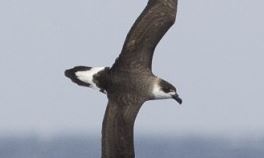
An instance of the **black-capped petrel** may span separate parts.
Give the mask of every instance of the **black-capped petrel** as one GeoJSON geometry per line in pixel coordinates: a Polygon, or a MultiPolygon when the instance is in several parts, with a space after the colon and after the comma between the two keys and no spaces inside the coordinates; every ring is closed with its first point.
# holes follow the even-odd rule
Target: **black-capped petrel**
{"type": "Polygon", "coordinates": [[[112,67],[97,67],[77,66],[71,69],[65,70],[65,75],[71,79],[74,82],[81,86],[85,86],[99,90],[103,93],[107,94],[108,98],[118,102],[118,98],[124,98],[134,96],[136,96],[145,101],[156,99],[164,99],[173,98],[180,104],[182,103],[182,99],[178,95],[175,87],[168,82],[156,76],[152,72],[152,60],[154,51],[156,46],[166,32],[175,22],[177,4],[177,0],[149,0],[148,4],[142,13],[135,22],[127,36],[120,55],[116,60],[112,67]],[[116,94],[120,97],[115,98],[116,94]]]}
{"type": "Polygon", "coordinates": [[[181,105],[182,100],[177,93],[176,89],[173,85],[161,78],[156,76],[152,72],[152,59],[155,48],[161,39],[168,30],[175,22],[177,6],[177,0],[149,0],[147,5],[132,27],[127,36],[120,55],[119,56],[111,67],[95,67],[77,66],[71,69],[66,70],[65,75],[78,85],[97,89],[108,96],[108,103],[102,129],[103,158],[113,158],[134,157],[133,138],[133,127],[136,116],[141,106],[145,101],[159,99],[167,99],[171,98],[176,100],[181,105]]]}

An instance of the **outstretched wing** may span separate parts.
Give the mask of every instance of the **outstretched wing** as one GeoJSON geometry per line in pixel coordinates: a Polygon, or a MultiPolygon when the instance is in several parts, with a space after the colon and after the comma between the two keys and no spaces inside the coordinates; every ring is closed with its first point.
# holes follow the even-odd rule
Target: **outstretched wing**
{"type": "Polygon", "coordinates": [[[129,156],[130,157],[134,157],[133,133],[133,128],[135,119],[140,108],[143,102],[140,98],[133,96],[125,96],[127,95],[122,95],[108,96],[109,99],[103,122],[102,136],[102,150],[104,155],[102,157],[120,158],[129,156]]]}
{"type": "Polygon", "coordinates": [[[176,15],[177,5],[177,0],[149,0],[148,4],[136,21],[127,36],[120,55],[116,60],[112,67],[112,70],[131,71],[151,71],[152,61],[153,54],[156,46],[161,39],[170,27],[174,24],[176,15]]]}

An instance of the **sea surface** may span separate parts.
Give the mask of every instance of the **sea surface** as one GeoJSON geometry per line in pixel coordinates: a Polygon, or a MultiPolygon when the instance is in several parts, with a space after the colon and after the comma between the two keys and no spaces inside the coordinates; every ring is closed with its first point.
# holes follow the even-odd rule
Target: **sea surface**
{"type": "MultiPolygon", "coordinates": [[[[252,139],[230,139],[212,138],[190,136],[169,138],[171,137],[164,138],[151,136],[153,137],[137,137],[135,140],[136,158],[264,158],[264,138],[252,139]]],[[[0,158],[100,158],[100,138],[85,136],[67,136],[55,137],[47,139],[28,136],[30,137],[0,137],[0,158]]]]}

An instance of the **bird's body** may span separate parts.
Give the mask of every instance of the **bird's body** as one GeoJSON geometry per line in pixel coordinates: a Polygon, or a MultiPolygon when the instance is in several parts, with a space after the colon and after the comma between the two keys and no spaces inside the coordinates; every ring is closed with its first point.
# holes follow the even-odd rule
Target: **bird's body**
{"type": "MultiPolygon", "coordinates": [[[[136,95],[141,97],[144,101],[155,99],[167,99],[171,98],[176,95],[176,91],[174,91],[173,86],[161,79],[155,76],[151,73],[138,71],[140,72],[118,71],[113,71],[107,67],[92,67],[78,66],[71,69],[65,71],[65,75],[70,78],[74,82],[78,84],[78,85],[85,86],[98,90],[103,93],[111,95],[121,93],[121,95],[125,94],[130,95],[136,95]],[[167,91],[161,89],[167,85],[167,91]]],[[[181,103],[181,101],[178,102],[181,103]]]]}
{"type": "Polygon", "coordinates": [[[181,104],[182,100],[178,95],[174,86],[168,82],[156,76],[152,72],[152,60],[154,51],[157,44],[175,21],[177,6],[177,0],[149,0],[148,5],[136,21],[127,36],[121,53],[114,63],[111,67],[94,67],[78,66],[65,71],[66,76],[79,85],[98,89],[107,95],[108,99],[108,104],[103,123],[102,136],[102,158],[134,158],[133,131],[133,127],[135,119],[140,108],[145,101],[157,99],[167,99],[172,98],[181,104]]]}

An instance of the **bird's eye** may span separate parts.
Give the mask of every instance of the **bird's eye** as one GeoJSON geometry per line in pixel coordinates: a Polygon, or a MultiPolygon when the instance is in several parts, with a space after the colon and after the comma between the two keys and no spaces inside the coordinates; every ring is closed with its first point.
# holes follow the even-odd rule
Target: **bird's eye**
{"type": "Polygon", "coordinates": [[[163,91],[167,93],[171,91],[171,89],[164,87],[163,86],[162,91],[163,91]]]}
{"type": "Polygon", "coordinates": [[[174,92],[176,90],[169,88],[167,88],[167,92],[174,92]]]}

